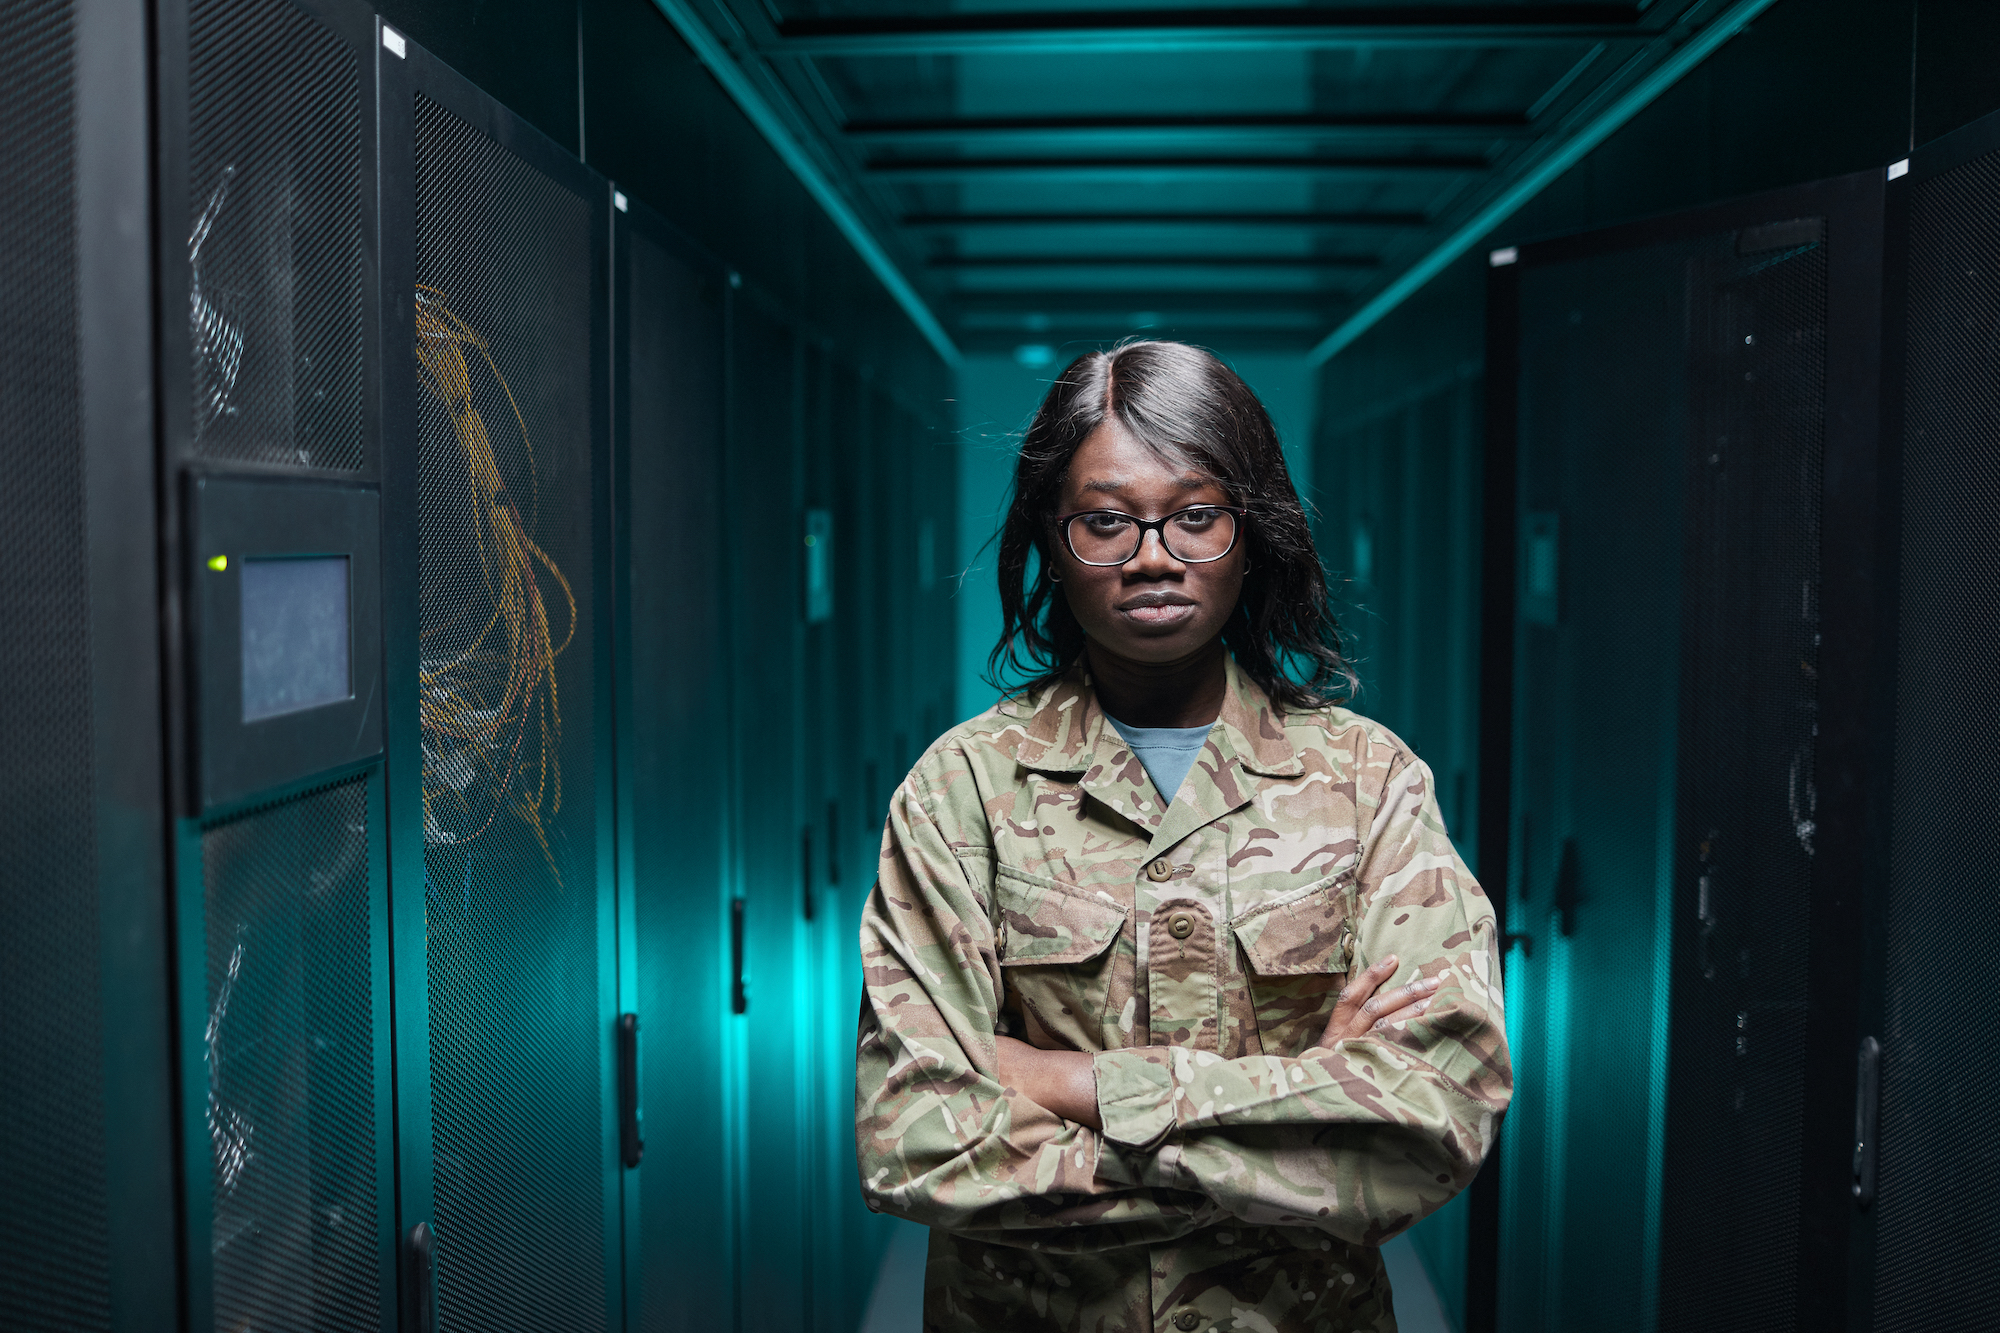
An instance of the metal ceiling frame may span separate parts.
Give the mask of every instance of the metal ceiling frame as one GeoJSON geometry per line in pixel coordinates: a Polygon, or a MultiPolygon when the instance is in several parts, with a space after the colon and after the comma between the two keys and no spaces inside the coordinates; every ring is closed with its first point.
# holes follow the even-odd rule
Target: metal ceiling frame
{"type": "Polygon", "coordinates": [[[1480,141],[1531,139],[1535,132],[1529,120],[1516,112],[1486,116],[1372,115],[1103,116],[1093,117],[991,117],[948,120],[849,120],[842,128],[843,136],[852,143],[900,145],[993,141],[1069,144],[1109,141],[1121,144],[1159,140],[1174,145],[1247,142],[1300,142],[1318,144],[1351,141],[1371,142],[1410,137],[1480,141]]]}
{"type": "Polygon", "coordinates": [[[1182,267],[1328,269],[1350,270],[1379,268],[1381,260],[1374,255],[1304,254],[1182,255],[1121,253],[1112,255],[1094,254],[1010,254],[988,255],[939,254],[928,259],[930,267],[971,269],[1048,268],[1086,267],[1097,268],[1177,268],[1182,267]]]}
{"type": "Polygon", "coordinates": [[[1197,173],[1250,174],[1353,174],[1376,175],[1423,173],[1471,174],[1491,170],[1491,164],[1484,156],[1426,157],[1319,157],[1299,155],[1269,155],[1257,157],[1036,157],[904,158],[870,159],[863,168],[870,176],[939,179],[998,174],[1075,174],[1096,175],[1169,174],[1177,177],[1197,173]]]}
{"type": "Polygon", "coordinates": [[[1606,41],[1644,42],[1656,36],[1640,4],[1626,6],[1624,19],[1608,21],[1605,4],[1390,7],[1376,9],[1248,8],[1166,11],[1078,11],[1038,10],[907,16],[816,16],[782,20],[757,47],[758,54],[773,57],[874,57],[1002,52],[1019,54],[1301,49],[1401,46],[1505,46],[1606,41]]]}
{"type": "MultiPolygon", "coordinates": [[[[911,275],[1071,269],[1362,272],[1390,265],[1396,275],[1311,349],[1313,365],[1337,354],[1768,7],[1772,0],[1681,0],[1677,3],[1480,5],[1009,12],[776,17],[763,0],[653,0],[949,365],[959,364],[960,350],[931,304],[939,278],[921,288],[911,275]],[[825,57],[1395,48],[1511,48],[1589,43],[1589,50],[1521,112],[998,116],[850,119],[819,61],[825,57]],[[1020,176],[1056,181],[1334,177],[1439,182],[1444,198],[1394,211],[1108,211],[936,212],[886,187],[1020,176]],[[1374,254],[1268,254],[1196,246],[1169,254],[960,255],[924,243],[927,233],[1101,227],[1285,229],[1311,241],[1334,231],[1393,231],[1374,254]],[[1426,248],[1392,230],[1450,228],[1426,248]],[[1609,53],[1609,72],[1579,89],[1572,86],[1609,53]]],[[[1181,303],[1172,293],[1066,287],[1011,296],[1063,304],[1181,303]]],[[[955,281],[948,289],[961,320],[1010,293],[955,281]]],[[[1363,294],[1321,282],[1319,300],[1338,309],[1363,294]]],[[[1245,310],[1264,304],[1243,292],[1245,310]]]]}
{"type": "Polygon", "coordinates": [[[778,107],[685,0],[654,0],[655,4],[800,181],[945,362],[956,369],[964,358],[950,335],[834,179],[834,171],[812,151],[804,134],[796,131],[778,107]]]}
{"type": "Polygon", "coordinates": [[[1151,213],[1086,212],[1064,213],[996,212],[940,214],[912,213],[902,217],[899,224],[906,229],[952,228],[1062,228],[1104,226],[1156,226],[1160,227],[1215,226],[1255,228],[1272,227],[1296,230],[1377,229],[1421,226],[1431,220],[1422,212],[1334,213],[1274,212],[1223,212],[1151,213]]]}
{"type": "MultiPolygon", "coordinates": [[[[1581,117],[1580,122],[1555,138],[1546,151],[1492,200],[1459,225],[1450,235],[1334,329],[1308,355],[1309,365],[1322,366],[1412,295],[1656,99],[1769,7],[1773,0],[1739,0],[1690,35],[1680,47],[1606,107],[1581,117]]],[[[1503,252],[1496,252],[1491,263],[1511,262],[1503,252]]]]}

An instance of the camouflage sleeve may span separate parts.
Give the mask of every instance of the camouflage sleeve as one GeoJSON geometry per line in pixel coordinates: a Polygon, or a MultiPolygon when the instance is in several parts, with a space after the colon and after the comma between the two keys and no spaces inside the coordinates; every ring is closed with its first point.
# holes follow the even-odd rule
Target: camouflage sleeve
{"type": "Polygon", "coordinates": [[[1413,760],[1390,775],[1356,870],[1355,970],[1394,952],[1402,962],[1389,988],[1425,975],[1444,978],[1428,1012],[1393,1031],[1308,1050],[1296,1058],[1261,1055],[1229,1060],[1210,1053],[1172,1046],[1105,1052],[1095,1057],[1104,1134],[1117,1144],[1156,1150],[1165,1182],[1198,1189],[1233,1216],[1254,1224],[1313,1225],[1351,1242],[1377,1245],[1439,1207],[1471,1181],[1493,1140],[1512,1089],[1490,903],[1453,849],[1431,801],[1431,774],[1413,760]]]}
{"type": "Polygon", "coordinates": [[[1220,1216],[1217,1206],[1199,1194],[1141,1186],[1132,1170],[1101,1159],[1120,1155],[1092,1130],[1063,1119],[998,1083],[996,1025],[1003,989],[994,934],[980,887],[985,874],[966,874],[965,859],[984,871],[986,838],[960,839],[959,830],[981,814],[971,774],[961,761],[935,753],[902,785],[892,802],[877,884],[864,910],[861,931],[864,991],[857,1046],[856,1137],[863,1195],[870,1208],[959,1233],[980,1233],[987,1241],[1060,1250],[1092,1250],[1175,1239],[1220,1216]]]}

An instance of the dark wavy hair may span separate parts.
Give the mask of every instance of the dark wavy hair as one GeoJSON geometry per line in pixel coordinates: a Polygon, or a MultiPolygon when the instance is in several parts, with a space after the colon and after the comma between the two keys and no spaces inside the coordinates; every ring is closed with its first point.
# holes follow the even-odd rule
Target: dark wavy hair
{"type": "Polygon", "coordinates": [[[1010,506],[999,536],[999,585],[1004,629],[988,660],[988,682],[1012,695],[1032,691],[1062,676],[1085,649],[1085,633],[1050,575],[1056,510],[1070,461],[1087,438],[1112,415],[1162,459],[1214,481],[1249,514],[1243,538],[1250,567],[1239,602],[1225,625],[1222,639],[1241,667],[1278,706],[1305,710],[1352,698],[1358,683],[1328,601],[1325,577],[1299,496],[1293,486],[1270,416],[1252,390],[1215,356],[1199,348],[1167,341],[1138,341],[1079,357],[1058,378],[1033,419],[1019,451],[1010,506]]]}

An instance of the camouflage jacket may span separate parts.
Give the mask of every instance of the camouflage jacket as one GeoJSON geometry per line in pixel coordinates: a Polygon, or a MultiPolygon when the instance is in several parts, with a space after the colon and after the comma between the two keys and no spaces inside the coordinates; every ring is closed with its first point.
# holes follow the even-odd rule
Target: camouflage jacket
{"type": "Polygon", "coordinates": [[[1224,709],[1181,789],[1167,805],[1104,715],[1083,672],[961,725],[932,746],[896,792],[860,937],[866,985],[857,1048],[857,1149],[868,1206],[932,1226],[925,1328],[1151,1333],[1394,1330],[1388,1287],[1376,1246],[1444,1203],[1475,1176],[1511,1094],[1492,909],[1445,834],[1428,769],[1385,729],[1339,707],[1283,713],[1231,661],[1224,709]],[[1056,1116],[998,1081],[996,1034],[1094,1054],[1102,1134],[1056,1116]],[[1428,1013],[1388,1034],[1316,1046],[1346,975],[1392,952],[1402,959],[1393,986],[1419,975],[1444,977],[1428,1013]]]}

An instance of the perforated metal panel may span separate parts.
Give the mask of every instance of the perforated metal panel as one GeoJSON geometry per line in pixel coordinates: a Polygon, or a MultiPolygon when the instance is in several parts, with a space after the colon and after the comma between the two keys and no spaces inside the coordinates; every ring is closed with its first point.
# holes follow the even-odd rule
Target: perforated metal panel
{"type": "Polygon", "coordinates": [[[82,443],[78,396],[72,12],[62,0],[5,0],[0,5],[0,461],[8,481],[0,491],[0,612],[10,631],[0,638],[0,756],[0,942],[0,1285],[0,1326],[12,1330],[89,1330],[109,1327],[102,1024],[94,816],[90,648],[82,443]]]}
{"type": "Polygon", "coordinates": [[[214,1309],[217,1329],[379,1329],[382,1305],[377,1230],[377,1175],[366,777],[336,785],[211,826],[201,836],[206,964],[205,1126],[212,1157],[214,1309]]]}
{"type": "Polygon", "coordinates": [[[660,1330],[732,1325],[733,1241],[728,1228],[664,1226],[648,1221],[728,1198],[732,1180],[726,1106],[712,1091],[725,1083],[728,985],[723,837],[728,789],[707,769],[683,758],[727,744],[728,671],[721,535],[723,288],[719,273],[697,271],[628,222],[620,234],[627,275],[616,296],[626,340],[619,378],[627,396],[629,440],[619,455],[630,516],[623,627],[632,682],[647,681],[621,712],[621,762],[631,834],[638,1000],[642,1023],[640,1089],[653,1146],[644,1165],[626,1181],[641,1196],[638,1259],[628,1272],[630,1328],[660,1330]],[[655,1169],[665,1152],[672,1169],[655,1169]]]}
{"type": "MultiPolygon", "coordinates": [[[[1559,519],[1559,546],[1540,561],[1554,578],[1556,615],[1519,622],[1514,794],[1516,869],[1507,925],[1533,940],[1505,962],[1517,1073],[1517,1096],[1503,1129],[1507,1210],[1501,1225],[1502,1329],[1586,1332],[1642,1327],[1661,1169],[1658,1124],[1667,1011],[1662,904],[1671,887],[1670,825],[1679,650],[1683,456],[1687,414],[1687,264],[1716,243],[1657,245],[1529,266],[1519,276],[1519,507],[1559,519]]],[[[1517,559],[1524,591],[1535,560],[1517,559]]]]}
{"type": "MultiPolygon", "coordinates": [[[[803,787],[803,562],[796,557],[797,539],[760,541],[760,523],[796,533],[802,520],[800,351],[796,334],[769,310],[743,299],[731,309],[729,433],[724,493],[734,603],[769,607],[768,613],[735,615],[730,653],[736,676],[730,745],[761,762],[743,765],[739,831],[749,1022],[799,1023],[814,1011],[812,966],[806,963],[800,827],[816,814],[803,787]]],[[[812,1043],[803,1034],[782,1042],[750,1042],[745,1062],[747,1140],[742,1187],[752,1209],[778,1199],[797,1202],[767,1212],[740,1241],[741,1328],[811,1330],[809,1129],[812,1043]]]]}
{"type": "Polygon", "coordinates": [[[1983,1037],[1969,1038],[1961,977],[1979,953],[1978,932],[2000,872],[2000,812],[1991,793],[1994,756],[2000,753],[2000,682],[1990,664],[2000,641],[2000,299],[2000,155],[1989,155],[1913,185],[1910,198],[1898,686],[1893,858],[1888,911],[1875,1328],[1881,1333],[1934,1333],[1989,1328],[2000,1305],[2000,1221],[1992,1197],[2000,1178],[2000,1144],[1970,1128],[2000,1094],[2000,1072],[1983,1037]]]}
{"type": "Polygon", "coordinates": [[[347,470],[364,465],[362,122],[360,83],[354,51],[286,0],[193,0],[189,9],[189,261],[193,447],[201,456],[347,470]]]}
{"type": "Polygon", "coordinates": [[[1827,262],[1817,219],[1665,239],[1533,265],[1520,276],[1521,618],[1515,837],[1519,856],[1509,928],[1533,936],[1533,951],[1509,957],[1522,1083],[1508,1126],[1509,1214],[1502,1233],[1506,1327],[1785,1330],[1797,1321],[1807,982],[1815,809],[1819,516],[1825,411],[1827,262]]]}
{"type": "Polygon", "coordinates": [[[600,965],[593,763],[591,261],[589,205],[422,95],[416,103],[416,162],[424,780],[436,1223],[440,1320],[451,1328],[599,1329],[606,1325],[602,1063],[608,1020],[599,1014],[600,965]]]}
{"type": "Polygon", "coordinates": [[[1688,263],[1688,411],[1675,870],[1676,931],[1667,1151],[1659,1265],[1660,1330],[1778,1330],[1796,1326],[1807,1015],[1807,955],[1815,845],[1820,513],[1825,404],[1827,253],[1814,220],[1791,229],[1746,229],[1688,263]]]}

